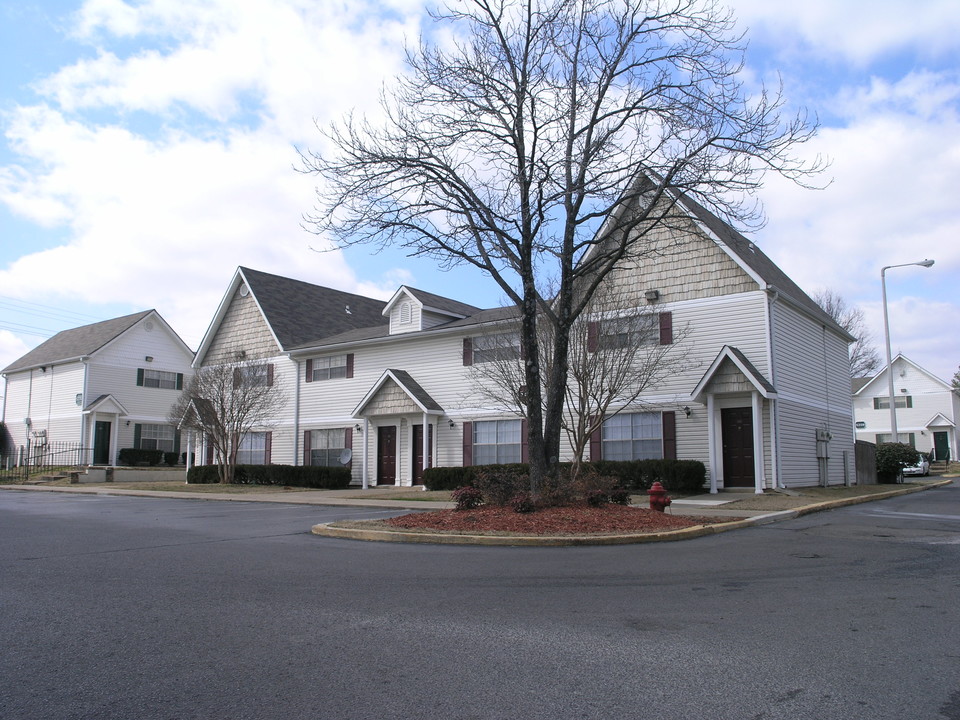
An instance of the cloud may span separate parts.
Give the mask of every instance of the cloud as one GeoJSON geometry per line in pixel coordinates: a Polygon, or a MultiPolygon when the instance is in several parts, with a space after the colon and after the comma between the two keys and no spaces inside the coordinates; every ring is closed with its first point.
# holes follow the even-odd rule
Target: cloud
{"type": "Polygon", "coordinates": [[[955,0],[926,0],[905,5],[899,0],[873,0],[869,4],[826,0],[786,3],[767,0],[729,0],[741,27],[748,29],[751,42],[762,43],[775,47],[781,56],[794,58],[810,53],[833,62],[842,61],[862,66],[899,52],[910,52],[928,58],[956,51],[956,37],[960,34],[960,19],[955,0]]]}
{"type": "MultiPolygon", "coordinates": [[[[27,353],[30,349],[21,339],[9,331],[0,329],[0,369],[5,367],[20,357],[27,353]]],[[[0,385],[0,390],[3,390],[2,385],[0,385]]]]}

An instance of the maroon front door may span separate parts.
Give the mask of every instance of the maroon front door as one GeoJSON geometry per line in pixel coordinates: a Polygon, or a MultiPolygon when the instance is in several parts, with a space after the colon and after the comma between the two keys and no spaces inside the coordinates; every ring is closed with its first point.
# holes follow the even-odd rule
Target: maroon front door
{"type": "MultiPolygon", "coordinates": [[[[423,424],[413,426],[413,451],[411,454],[413,458],[413,466],[412,470],[413,484],[422,484],[424,464],[423,451],[423,424]]],[[[433,426],[429,425],[428,436],[427,467],[432,467],[432,442],[433,426]]]]}
{"type": "Polygon", "coordinates": [[[754,487],[755,482],[752,411],[751,407],[743,408],[727,408],[721,409],[723,479],[724,487],[754,487]]]}
{"type": "Polygon", "coordinates": [[[396,446],[397,430],[396,426],[383,426],[378,428],[377,471],[377,485],[396,485],[396,446]]]}

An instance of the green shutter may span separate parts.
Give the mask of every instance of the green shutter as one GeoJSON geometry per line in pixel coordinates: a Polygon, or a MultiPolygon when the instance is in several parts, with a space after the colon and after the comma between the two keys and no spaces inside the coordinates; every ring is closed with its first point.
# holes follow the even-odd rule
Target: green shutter
{"type": "Polygon", "coordinates": [[[134,424],[134,439],[133,444],[135,449],[140,449],[141,439],[141,424],[134,424]]]}
{"type": "Polygon", "coordinates": [[[137,373],[137,380],[136,382],[137,386],[144,386],[144,368],[138,368],[137,373]]]}
{"type": "Polygon", "coordinates": [[[173,451],[175,452],[179,461],[181,438],[181,434],[179,430],[175,430],[174,447],[173,451]]]}
{"type": "Polygon", "coordinates": [[[183,374],[181,373],[177,373],[176,380],[176,389],[178,390],[182,390],[183,388],[183,374]]]}

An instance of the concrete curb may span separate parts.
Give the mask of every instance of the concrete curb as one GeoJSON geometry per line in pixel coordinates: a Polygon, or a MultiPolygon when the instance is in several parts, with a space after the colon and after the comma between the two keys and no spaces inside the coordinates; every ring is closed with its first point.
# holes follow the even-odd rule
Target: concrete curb
{"type": "Polygon", "coordinates": [[[923,486],[913,486],[870,495],[812,504],[788,510],[774,512],[741,520],[705,525],[699,525],[684,529],[664,532],[611,535],[581,536],[528,536],[482,535],[431,533],[398,530],[392,531],[373,529],[334,527],[335,523],[325,523],[312,526],[311,533],[320,536],[365,541],[460,545],[493,546],[551,547],[616,545],[675,541],[692,539],[748,527],[768,524],[826,510],[869,502],[945,486],[954,482],[953,478],[923,486]]]}

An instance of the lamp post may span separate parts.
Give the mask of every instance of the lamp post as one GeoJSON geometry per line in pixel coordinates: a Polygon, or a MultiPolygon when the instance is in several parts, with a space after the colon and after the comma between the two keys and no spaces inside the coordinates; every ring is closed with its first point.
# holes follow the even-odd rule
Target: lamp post
{"type": "Polygon", "coordinates": [[[881,273],[882,299],[886,348],[888,382],[891,437],[891,442],[899,442],[895,403],[894,386],[892,371],[892,360],[885,281],[885,274],[888,269],[915,265],[927,268],[933,266],[935,261],[930,259],[926,259],[922,261],[886,266],[882,268],[881,273]]]}

